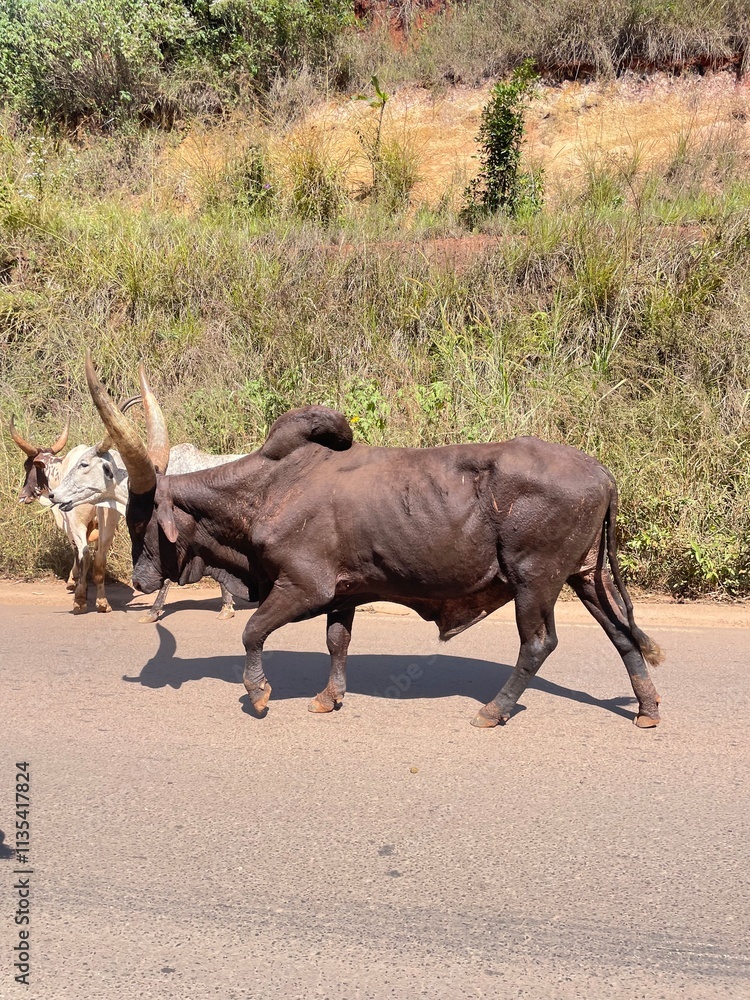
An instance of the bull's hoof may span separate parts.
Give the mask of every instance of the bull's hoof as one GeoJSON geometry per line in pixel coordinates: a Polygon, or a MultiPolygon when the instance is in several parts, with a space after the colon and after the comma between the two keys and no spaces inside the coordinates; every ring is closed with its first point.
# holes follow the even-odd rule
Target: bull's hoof
{"type": "Polygon", "coordinates": [[[634,720],[634,724],[639,728],[645,729],[656,727],[662,721],[658,718],[653,718],[643,714],[639,714],[634,720]]]}
{"type": "Polygon", "coordinates": [[[75,604],[71,612],[75,615],[79,615],[87,613],[87,603],[81,604],[75,604]]]}
{"type": "Polygon", "coordinates": [[[490,714],[486,707],[479,711],[471,722],[473,727],[486,729],[495,727],[499,724],[505,724],[508,720],[510,716],[497,716],[490,714]]]}
{"type": "Polygon", "coordinates": [[[158,621],[160,616],[160,612],[149,611],[138,619],[138,623],[153,623],[158,621]]]}
{"type": "Polygon", "coordinates": [[[320,696],[317,696],[308,703],[308,711],[312,713],[319,714],[330,713],[341,706],[341,702],[322,700],[320,696]]]}
{"type": "Polygon", "coordinates": [[[251,702],[255,711],[258,715],[262,715],[267,707],[272,691],[271,685],[266,681],[262,694],[256,699],[250,696],[251,702]]]}
{"type": "Polygon", "coordinates": [[[234,608],[229,606],[223,606],[222,609],[218,615],[218,620],[228,620],[233,618],[235,614],[234,608]]]}
{"type": "Polygon", "coordinates": [[[76,581],[72,580],[73,581],[68,581],[66,584],[66,590],[69,592],[74,592],[76,588],[77,584],[76,581]]]}
{"type": "Polygon", "coordinates": [[[96,609],[98,613],[109,613],[113,610],[106,600],[97,600],[96,605],[96,609]]]}

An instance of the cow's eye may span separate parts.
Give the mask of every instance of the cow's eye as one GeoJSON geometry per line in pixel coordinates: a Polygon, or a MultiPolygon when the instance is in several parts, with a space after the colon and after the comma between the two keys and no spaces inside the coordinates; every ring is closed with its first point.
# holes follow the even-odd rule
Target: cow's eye
{"type": "Polygon", "coordinates": [[[83,469],[87,469],[89,468],[89,464],[85,462],[83,462],[80,464],[80,468],[83,469]]]}

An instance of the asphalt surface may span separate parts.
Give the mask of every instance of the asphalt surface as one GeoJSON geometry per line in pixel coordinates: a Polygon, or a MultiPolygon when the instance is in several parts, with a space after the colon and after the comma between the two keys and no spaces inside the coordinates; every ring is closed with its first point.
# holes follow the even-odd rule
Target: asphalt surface
{"type": "Polygon", "coordinates": [[[218,601],[178,593],[160,627],[137,624],[142,608],[73,618],[66,595],[56,607],[0,606],[0,826],[14,843],[12,791],[17,760],[31,763],[31,986],[14,983],[13,858],[2,860],[0,996],[64,1000],[333,998],[345,1000],[496,998],[648,1000],[750,997],[748,857],[748,714],[750,634],[742,628],[648,627],[669,657],[654,676],[663,699],[663,723],[657,730],[637,730],[625,668],[596,624],[560,624],[560,644],[507,727],[484,732],[468,725],[478,707],[497,693],[516,657],[517,635],[508,615],[486,621],[441,647],[434,627],[411,617],[357,614],[349,664],[349,690],[342,711],[321,717],[306,712],[307,701],[326,683],[323,619],[286,627],[270,638],[266,672],[274,688],[269,714],[260,721],[245,712],[241,634],[248,610],[229,622],[217,622],[218,601]]]}

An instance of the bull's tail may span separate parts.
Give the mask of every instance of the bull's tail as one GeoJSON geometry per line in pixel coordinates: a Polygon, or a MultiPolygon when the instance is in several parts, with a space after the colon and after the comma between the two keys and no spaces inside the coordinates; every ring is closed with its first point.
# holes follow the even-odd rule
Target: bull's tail
{"type": "Polygon", "coordinates": [[[607,554],[611,572],[614,582],[622,598],[626,609],[629,628],[634,639],[647,663],[651,666],[656,667],[664,660],[665,655],[659,646],[635,624],[632,601],[621,576],[617,555],[616,536],[617,490],[613,479],[613,488],[609,505],[605,519],[606,540],[607,554]]]}

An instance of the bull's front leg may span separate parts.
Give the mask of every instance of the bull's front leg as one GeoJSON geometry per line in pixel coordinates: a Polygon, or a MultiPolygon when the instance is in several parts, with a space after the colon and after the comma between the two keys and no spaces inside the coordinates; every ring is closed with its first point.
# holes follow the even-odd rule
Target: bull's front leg
{"type": "Polygon", "coordinates": [[[223,584],[220,584],[222,597],[222,608],[218,616],[218,620],[228,620],[233,618],[235,613],[233,602],[233,597],[223,584]]]}
{"type": "Polygon", "coordinates": [[[170,586],[170,581],[165,581],[152,606],[147,612],[138,619],[139,623],[153,623],[158,620],[162,612],[163,608],[170,586]]]}
{"type": "Polygon", "coordinates": [[[327,645],[331,658],[331,669],[327,687],[308,704],[308,711],[315,713],[327,713],[341,707],[346,688],[346,665],[348,649],[350,643],[354,614],[354,608],[346,610],[329,613],[327,617],[327,645]]]}
{"type": "Polygon", "coordinates": [[[93,559],[92,577],[96,587],[97,594],[96,599],[96,610],[100,613],[110,613],[112,609],[107,599],[105,589],[105,584],[107,552],[103,548],[100,543],[97,547],[93,559]]]}
{"type": "Polygon", "coordinates": [[[275,582],[271,591],[248,621],[243,633],[243,641],[246,651],[246,661],[243,677],[243,681],[256,714],[262,715],[267,707],[272,689],[263,672],[262,659],[263,645],[271,633],[286,624],[317,613],[328,602],[321,597],[318,583],[311,583],[307,586],[292,584],[287,580],[275,582]]]}
{"type": "Polygon", "coordinates": [[[106,597],[105,584],[107,558],[120,517],[117,511],[103,508],[97,508],[97,515],[99,535],[93,559],[92,575],[96,588],[96,610],[100,613],[110,613],[112,609],[106,597]]]}

